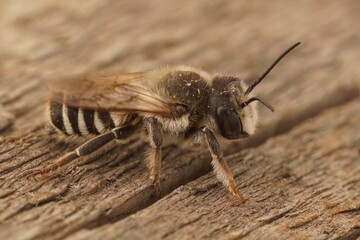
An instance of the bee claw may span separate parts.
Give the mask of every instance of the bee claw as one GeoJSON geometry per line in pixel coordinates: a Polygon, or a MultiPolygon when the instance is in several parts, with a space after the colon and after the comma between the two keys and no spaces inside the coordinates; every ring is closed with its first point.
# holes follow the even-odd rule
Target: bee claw
{"type": "Polygon", "coordinates": [[[36,170],[31,171],[27,176],[26,175],[27,180],[32,180],[36,182],[38,182],[37,176],[41,175],[41,176],[43,175],[43,171],[38,169],[36,170]]]}
{"type": "Polygon", "coordinates": [[[161,188],[160,181],[158,180],[152,180],[152,184],[155,190],[157,196],[159,196],[161,193],[161,188]]]}
{"type": "Polygon", "coordinates": [[[234,197],[232,202],[231,205],[234,206],[239,206],[245,204],[245,202],[248,200],[244,198],[240,192],[236,190],[237,191],[232,192],[232,196],[234,197]]]}
{"type": "Polygon", "coordinates": [[[237,200],[239,205],[242,205],[246,203],[247,199],[246,199],[241,196],[237,196],[237,200]]]}

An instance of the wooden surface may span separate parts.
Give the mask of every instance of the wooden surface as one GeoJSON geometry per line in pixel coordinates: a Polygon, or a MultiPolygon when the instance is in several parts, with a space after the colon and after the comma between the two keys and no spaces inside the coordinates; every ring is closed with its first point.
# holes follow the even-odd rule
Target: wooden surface
{"type": "Polygon", "coordinates": [[[222,239],[260,239],[266,237],[272,239],[357,239],[360,235],[360,110],[359,91],[360,81],[359,52],[360,32],[356,27],[359,17],[360,4],[356,0],[340,1],[257,1],[253,3],[238,1],[130,1],[71,1],[35,0],[30,5],[20,0],[1,0],[0,8],[0,239],[142,239],[150,237],[154,239],[206,239],[214,237],[222,239]],[[42,166],[74,148],[82,141],[66,142],[60,140],[47,126],[44,110],[47,82],[74,74],[98,72],[144,71],[166,64],[186,64],[200,67],[208,71],[240,76],[250,81],[255,78],[285,49],[296,41],[303,41],[302,46],[285,59],[254,92],[271,102],[276,108],[275,114],[260,108],[261,123],[256,135],[242,142],[226,142],[222,144],[240,189],[248,200],[244,206],[233,207],[226,191],[211,172],[210,157],[205,148],[195,153],[170,147],[165,149],[162,180],[162,193],[158,196],[148,180],[148,172],[143,163],[143,145],[135,142],[126,146],[118,146],[104,156],[67,168],[45,181],[35,182],[25,177],[28,171],[42,166]]]}

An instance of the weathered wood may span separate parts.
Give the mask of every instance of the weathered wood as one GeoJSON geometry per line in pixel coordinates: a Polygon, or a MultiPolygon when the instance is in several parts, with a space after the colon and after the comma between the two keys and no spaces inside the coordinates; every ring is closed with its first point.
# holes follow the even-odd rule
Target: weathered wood
{"type": "MultiPolygon", "coordinates": [[[[181,185],[191,188],[187,183],[197,178],[196,184],[207,186],[207,181],[213,181],[213,186],[226,197],[226,193],[213,179],[211,174],[199,178],[211,170],[209,163],[210,157],[206,152],[184,154],[173,148],[168,149],[164,160],[161,196],[157,196],[149,183],[147,170],[143,164],[143,146],[136,143],[126,147],[119,147],[95,161],[70,167],[50,179],[37,183],[24,177],[28,171],[44,165],[76,147],[81,141],[67,143],[60,140],[45,127],[44,104],[46,97],[46,82],[74,74],[98,71],[141,71],[157,67],[163,64],[187,64],[201,67],[212,72],[219,72],[253,78],[261,73],[278,54],[295,41],[303,41],[302,47],[285,59],[254,92],[268,100],[276,107],[275,115],[261,109],[261,125],[257,135],[244,142],[224,144],[227,153],[233,153],[250,146],[257,146],[273,136],[286,132],[300,123],[328,108],[344,104],[359,96],[360,75],[358,65],[358,50],[359,34],[353,26],[359,19],[357,1],[303,1],[292,5],[287,1],[247,3],[239,1],[220,2],[196,1],[189,2],[151,1],[133,1],[129,3],[118,1],[87,1],[86,7],[83,2],[35,0],[29,5],[20,0],[5,0],[0,3],[0,98],[1,107],[0,124],[0,239],[33,239],[44,238],[59,239],[75,233],[84,228],[93,228],[97,234],[108,233],[106,228],[98,228],[103,224],[120,220],[126,221],[135,212],[145,208],[181,185]]],[[[252,187],[269,179],[249,168],[247,174],[253,177],[252,187]]],[[[245,228],[239,229],[243,220],[231,224],[228,230],[247,232],[245,228]]],[[[196,201],[194,208],[208,204],[190,194],[188,201],[196,201]]],[[[241,174],[244,163],[232,164],[235,174],[241,174]]],[[[256,169],[270,168],[272,163],[259,161],[256,169]]],[[[253,205],[246,207],[248,213],[253,212],[255,219],[258,206],[253,205]]],[[[216,193],[212,197],[218,204],[227,202],[216,193]]],[[[357,234],[354,229],[348,228],[341,236],[357,234]]],[[[278,191],[291,192],[286,186],[280,185],[278,191]]],[[[323,125],[340,123],[335,119],[330,119],[323,125]]],[[[166,218],[160,218],[157,223],[161,226],[166,223],[166,218]]],[[[262,232],[254,224],[253,235],[262,232]]],[[[283,154],[287,152],[284,147],[274,148],[283,154]]],[[[280,221],[273,221],[273,227],[281,226],[280,221]]],[[[349,176],[349,181],[357,181],[356,176],[349,176]]],[[[340,230],[347,222],[338,222],[340,230]]],[[[205,187],[204,194],[212,194],[205,187]]],[[[175,234],[182,232],[172,227],[175,234]]],[[[309,162],[311,168],[317,162],[309,162]]],[[[225,232],[219,230],[218,236],[225,232]]]]}
{"type": "Polygon", "coordinates": [[[266,234],[266,239],[330,239],[345,238],[352,232],[360,232],[360,161],[359,157],[360,145],[360,108],[358,100],[328,111],[297,126],[293,131],[270,140],[255,149],[246,150],[228,157],[230,166],[236,174],[236,180],[248,200],[243,206],[232,206],[227,194],[213,174],[208,174],[177,189],[151,206],[116,223],[91,230],[82,230],[66,239],[87,239],[91,237],[97,239],[148,239],[149,235],[156,239],[262,239],[266,234]]]}

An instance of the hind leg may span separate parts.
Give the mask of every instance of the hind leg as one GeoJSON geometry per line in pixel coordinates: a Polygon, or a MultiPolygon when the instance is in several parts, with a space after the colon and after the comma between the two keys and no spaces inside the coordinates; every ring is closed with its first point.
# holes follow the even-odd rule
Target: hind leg
{"type": "Polygon", "coordinates": [[[53,173],[59,171],[63,167],[69,165],[74,162],[95,152],[100,149],[108,143],[114,140],[124,140],[131,136],[134,132],[137,126],[130,125],[128,126],[115,128],[110,131],[97,136],[91,139],[83,144],[73,151],[66,154],[62,157],[56,160],[52,163],[44,167],[43,169],[35,171],[32,175],[36,181],[36,176],[41,175],[45,175],[53,173]]]}

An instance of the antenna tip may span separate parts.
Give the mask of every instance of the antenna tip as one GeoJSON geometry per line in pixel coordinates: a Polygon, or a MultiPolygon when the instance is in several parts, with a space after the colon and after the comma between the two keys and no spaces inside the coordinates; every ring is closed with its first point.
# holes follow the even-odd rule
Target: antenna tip
{"type": "Polygon", "coordinates": [[[254,88],[257,85],[263,80],[266,76],[278,63],[281,59],[282,59],[290,52],[295,48],[301,44],[301,42],[297,42],[290,47],[278,57],[262,75],[259,79],[252,83],[246,90],[244,94],[244,95],[248,95],[254,88]]]}
{"type": "Polygon", "coordinates": [[[298,42],[296,43],[291,47],[289,48],[292,49],[293,49],[300,45],[302,42],[298,42]]]}

